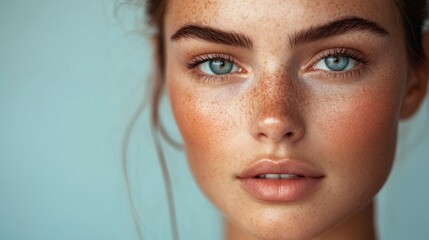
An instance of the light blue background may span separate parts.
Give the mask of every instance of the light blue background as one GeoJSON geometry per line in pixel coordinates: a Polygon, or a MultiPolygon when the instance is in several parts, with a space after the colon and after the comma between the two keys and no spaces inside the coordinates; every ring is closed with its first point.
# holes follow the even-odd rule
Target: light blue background
{"type": "MultiPolygon", "coordinates": [[[[109,239],[137,239],[121,165],[121,147],[126,126],[143,98],[150,70],[150,49],[146,39],[134,31],[133,16],[122,14],[119,22],[113,14],[114,4],[113,0],[98,0],[88,1],[20,0],[8,1],[2,0],[0,6],[0,240],[109,239]]],[[[399,151],[399,159],[389,182],[379,196],[380,203],[378,212],[381,240],[421,239],[429,239],[429,208],[427,204],[429,200],[429,154],[428,111],[423,111],[413,120],[401,127],[401,135],[405,136],[399,151]]],[[[163,183],[149,128],[148,115],[146,111],[139,119],[132,135],[129,147],[132,186],[145,240],[170,239],[170,234],[163,183]]],[[[221,217],[204,198],[191,179],[183,153],[167,147],[167,158],[170,166],[178,210],[179,229],[182,239],[221,239],[221,217]]],[[[179,137],[167,105],[163,104],[164,119],[174,137],[179,137]]],[[[422,108],[429,109],[428,103],[422,108]]]]}

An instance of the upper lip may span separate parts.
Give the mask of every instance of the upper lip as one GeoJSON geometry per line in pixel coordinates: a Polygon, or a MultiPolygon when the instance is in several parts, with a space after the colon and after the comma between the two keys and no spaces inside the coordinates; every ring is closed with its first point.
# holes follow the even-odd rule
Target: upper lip
{"type": "Polygon", "coordinates": [[[279,160],[263,159],[254,163],[245,169],[240,173],[239,173],[237,177],[242,179],[249,178],[254,178],[260,175],[269,174],[293,174],[298,175],[303,177],[316,178],[320,178],[325,176],[321,173],[308,164],[303,162],[292,160],[284,159],[286,160],[279,160]]]}

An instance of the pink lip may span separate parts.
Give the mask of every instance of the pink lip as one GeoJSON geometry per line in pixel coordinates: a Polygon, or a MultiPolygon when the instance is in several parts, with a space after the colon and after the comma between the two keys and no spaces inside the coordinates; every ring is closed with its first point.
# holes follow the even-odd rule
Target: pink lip
{"type": "Polygon", "coordinates": [[[324,175],[305,163],[289,160],[275,161],[267,159],[263,159],[250,166],[237,176],[242,188],[252,196],[262,201],[275,202],[287,202],[296,201],[301,199],[313,192],[322,180],[324,175]],[[256,178],[260,175],[264,175],[267,174],[292,174],[299,175],[299,178],[287,179],[272,179],[256,178]]]}

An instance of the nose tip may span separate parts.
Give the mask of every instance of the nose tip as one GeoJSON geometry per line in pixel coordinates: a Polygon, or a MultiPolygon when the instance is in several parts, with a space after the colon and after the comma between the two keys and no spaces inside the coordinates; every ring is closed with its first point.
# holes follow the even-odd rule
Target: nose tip
{"type": "Polygon", "coordinates": [[[304,128],[300,126],[297,122],[292,120],[285,117],[264,117],[266,118],[259,119],[255,125],[254,124],[253,134],[252,134],[255,139],[259,141],[270,141],[276,143],[283,141],[295,142],[302,138],[304,134],[304,128]]]}
{"type": "Polygon", "coordinates": [[[304,108],[309,104],[305,104],[305,94],[301,93],[306,89],[302,89],[300,85],[295,84],[294,78],[288,74],[284,68],[279,68],[279,71],[269,72],[260,76],[257,83],[254,88],[251,96],[253,100],[251,102],[252,106],[249,111],[251,131],[253,138],[261,142],[266,142],[277,143],[281,141],[290,143],[298,141],[303,137],[305,132],[304,115],[304,108]]]}

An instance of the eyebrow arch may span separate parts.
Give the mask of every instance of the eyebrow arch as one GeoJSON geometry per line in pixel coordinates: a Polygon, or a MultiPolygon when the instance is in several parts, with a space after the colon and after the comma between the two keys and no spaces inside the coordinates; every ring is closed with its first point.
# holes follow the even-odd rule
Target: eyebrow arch
{"type": "Polygon", "coordinates": [[[346,17],[344,18],[338,19],[323,25],[310,28],[299,32],[295,34],[289,38],[289,42],[290,46],[295,47],[302,44],[319,40],[331,37],[353,31],[368,31],[380,36],[384,36],[389,35],[389,32],[374,22],[358,17],[346,17]]]}
{"type": "Polygon", "coordinates": [[[194,24],[190,24],[184,26],[177,31],[171,36],[171,40],[175,41],[179,40],[183,38],[189,38],[200,39],[215,43],[245,48],[252,50],[253,46],[252,40],[247,36],[239,33],[233,32],[225,31],[211,27],[194,24]]]}

